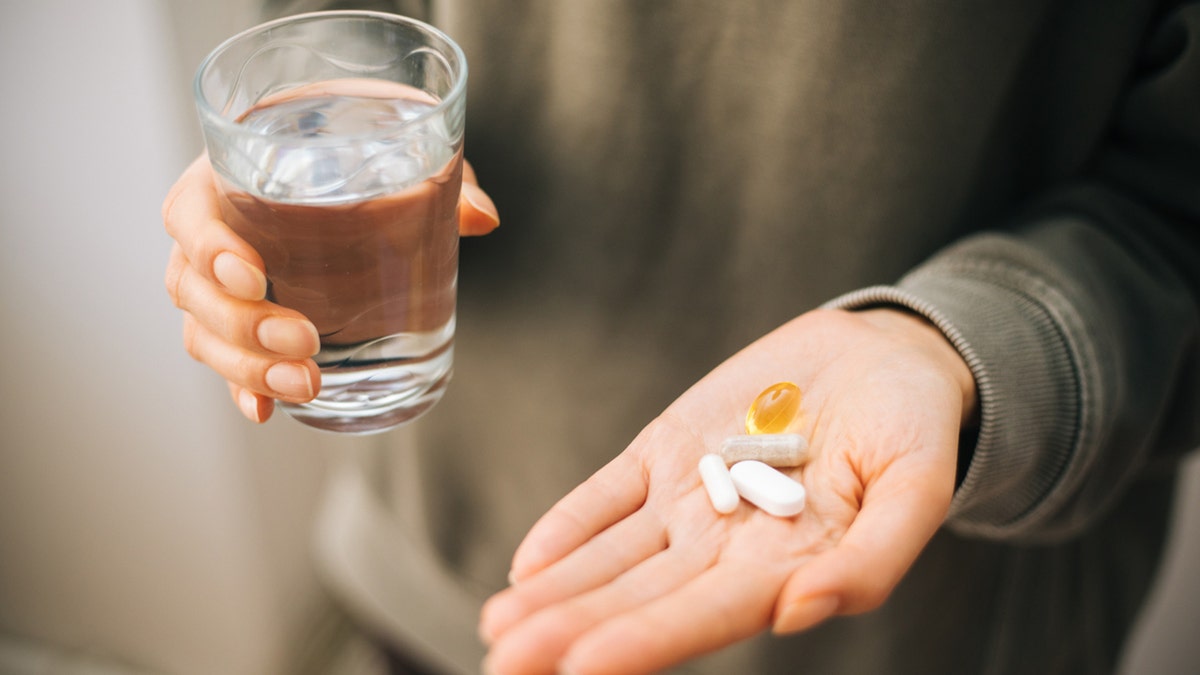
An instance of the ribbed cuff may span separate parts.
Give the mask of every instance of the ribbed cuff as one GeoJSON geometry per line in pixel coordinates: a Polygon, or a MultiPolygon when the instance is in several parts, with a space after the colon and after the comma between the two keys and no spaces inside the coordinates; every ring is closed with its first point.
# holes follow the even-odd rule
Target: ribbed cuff
{"type": "Polygon", "coordinates": [[[1077,374],[1064,338],[1050,311],[1030,296],[1016,290],[1032,283],[1018,271],[986,263],[957,262],[927,265],[894,286],[878,286],[855,291],[827,303],[829,308],[854,309],[892,305],[903,307],[920,314],[937,326],[963,357],[975,377],[981,420],[975,447],[962,450],[973,453],[966,474],[953,499],[946,525],[960,533],[989,538],[1021,537],[1030,516],[1054,488],[1069,463],[1076,440],[1078,412],[1077,374]]]}

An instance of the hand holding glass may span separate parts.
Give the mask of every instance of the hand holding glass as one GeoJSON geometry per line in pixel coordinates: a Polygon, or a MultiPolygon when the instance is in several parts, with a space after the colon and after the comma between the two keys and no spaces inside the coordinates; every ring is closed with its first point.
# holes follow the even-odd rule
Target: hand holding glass
{"type": "Polygon", "coordinates": [[[461,187],[466,65],[462,52],[446,35],[416,20],[375,12],[320,12],[286,18],[248,30],[224,42],[202,63],[196,78],[196,101],[226,223],[264,257],[269,300],[302,313],[316,325],[320,338],[321,391],[313,402],[281,405],[292,417],[317,428],[350,433],[379,432],[416,418],[440,400],[452,371],[458,256],[458,198],[461,187]]]}

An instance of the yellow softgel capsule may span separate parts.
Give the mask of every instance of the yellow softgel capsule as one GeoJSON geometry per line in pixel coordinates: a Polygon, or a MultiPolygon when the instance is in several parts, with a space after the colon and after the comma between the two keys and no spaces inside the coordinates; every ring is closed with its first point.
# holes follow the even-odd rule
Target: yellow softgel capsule
{"type": "Polygon", "coordinates": [[[789,382],[781,382],[772,385],[757,396],[749,408],[746,419],[746,429],[748,434],[780,434],[786,430],[799,413],[801,400],[800,388],[796,384],[789,382]]]}

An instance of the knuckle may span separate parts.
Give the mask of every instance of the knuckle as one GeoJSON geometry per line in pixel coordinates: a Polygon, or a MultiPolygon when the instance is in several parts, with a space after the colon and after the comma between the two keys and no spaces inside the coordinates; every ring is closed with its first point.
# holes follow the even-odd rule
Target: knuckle
{"type": "Polygon", "coordinates": [[[241,353],[232,361],[230,373],[223,373],[228,379],[254,390],[267,390],[265,383],[265,367],[262,359],[248,353],[241,353]]]}
{"type": "Polygon", "coordinates": [[[165,288],[175,307],[182,309],[182,296],[180,290],[183,274],[183,266],[174,260],[167,267],[164,279],[165,288]]]}
{"type": "Polygon", "coordinates": [[[215,318],[217,323],[213,327],[214,331],[226,340],[244,349],[254,350],[258,348],[258,344],[253,327],[256,322],[244,312],[238,311],[219,312],[215,318]]]}
{"type": "Polygon", "coordinates": [[[161,208],[161,218],[166,232],[173,238],[175,238],[178,230],[176,219],[174,216],[174,207],[178,200],[181,191],[177,186],[168,193],[163,202],[161,208]]]}
{"type": "Polygon", "coordinates": [[[189,314],[185,313],[184,317],[182,333],[183,345],[186,352],[196,361],[202,361],[200,350],[199,327],[195,319],[189,314]]]}

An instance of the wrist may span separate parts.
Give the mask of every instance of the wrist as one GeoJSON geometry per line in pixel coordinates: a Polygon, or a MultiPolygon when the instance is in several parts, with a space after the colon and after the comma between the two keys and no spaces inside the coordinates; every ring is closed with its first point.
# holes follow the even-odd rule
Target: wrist
{"type": "Polygon", "coordinates": [[[974,376],[968,364],[950,340],[935,324],[925,317],[902,306],[878,306],[867,309],[855,310],[856,314],[873,325],[898,337],[902,340],[916,346],[929,355],[940,365],[942,372],[951,377],[961,391],[962,403],[960,424],[965,431],[977,427],[979,416],[978,393],[974,376]]]}

